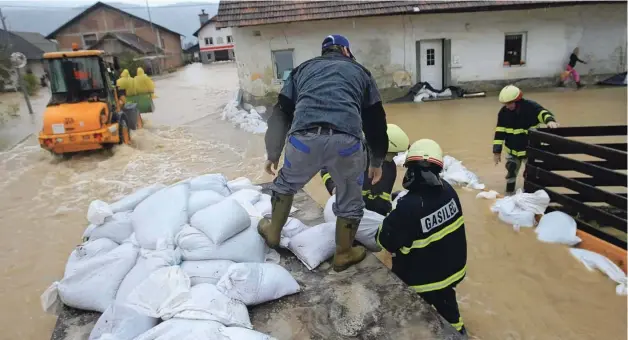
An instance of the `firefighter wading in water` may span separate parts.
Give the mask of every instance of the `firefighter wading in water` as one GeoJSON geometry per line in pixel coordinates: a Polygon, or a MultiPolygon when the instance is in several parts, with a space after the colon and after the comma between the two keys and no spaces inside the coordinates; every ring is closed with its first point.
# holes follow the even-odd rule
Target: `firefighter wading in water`
{"type": "Polygon", "coordinates": [[[450,184],[440,179],[439,175],[443,167],[443,157],[441,148],[434,140],[423,139],[411,144],[404,165],[407,169],[402,185],[409,191],[406,195],[400,198],[395,209],[385,218],[376,235],[377,242],[382,248],[393,254],[392,263],[392,271],[438,311],[457,330],[466,337],[466,331],[457,305],[455,287],[466,275],[467,248],[464,219],[461,204],[457,194],[450,184]]]}
{"type": "Polygon", "coordinates": [[[506,162],[505,166],[507,170],[506,181],[506,195],[511,195],[515,192],[516,179],[522,164],[527,158],[526,151],[528,140],[528,130],[539,126],[544,123],[550,128],[556,128],[559,126],[552,113],[537,103],[531,100],[524,99],[522,91],[518,88],[512,85],[508,85],[502,89],[499,95],[499,100],[503,105],[498,114],[498,119],[494,136],[493,147],[494,161],[496,165],[501,161],[502,146],[505,145],[506,157],[506,162]]]}
{"type": "MultiPolygon", "coordinates": [[[[381,179],[378,183],[373,184],[369,181],[364,181],[362,189],[362,193],[365,204],[365,208],[381,215],[385,216],[392,210],[392,191],[397,175],[397,168],[393,158],[400,152],[406,151],[409,146],[409,138],[403,130],[398,126],[394,124],[387,124],[387,132],[389,143],[386,157],[382,166],[382,175],[381,179]]],[[[325,187],[331,196],[335,193],[336,186],[328,171],[322,169],[321,174],[325,187]]]]}
{"type": "Polygon", "coordinates": [[[322,42],[322,56],[307,61],[292,70],[281,91],[268,123],[268,129],[265,137],[267,156],[265,171],[273,176],[286,140],[284,164],[272,184],[272,219],[262,219],[257,228],[269,247],[276,248],[279,244],[281,231],[288,217],[294,194],[324,167],[336,182],[336,202],[332,208],[337,217],[336,228],[336,250],[332,263],[334,271],[342,271],[366,258],[366,249],[361,246],[352,246],[365,207],[362,197],[363,180],[371,180],[374,185],[380,180],[382,173],[382,163],[388,149],[387,127],[385,113],[375,81],[368,70],[354,60],[348,40],[341,35],[329,35],[322,42]],[[369,179],[365,179],[366,155],[363,132],[370,150],[369,179]]]}

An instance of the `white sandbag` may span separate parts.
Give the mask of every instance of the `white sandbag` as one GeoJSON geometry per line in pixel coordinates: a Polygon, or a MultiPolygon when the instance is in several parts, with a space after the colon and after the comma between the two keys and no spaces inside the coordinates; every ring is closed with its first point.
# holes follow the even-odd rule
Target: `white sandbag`
{"type": "Polygon", "coordinates": [[[288,248],[308,269],[313,270],[326,260],[333,256],[335,249],[335,222],[321,224],[308,228],[302,232],[291,238],[288,248]]]}
{"type": "Polygon", "coordinates": [[[135,264],[139,250],[130,243],[125,243],[106,253],[83,259],[77,259],[71,255],[66,266],[66,272],[63,279],[58,283],[58,295],[66,305],[80,309],[102,312],[113,303],[118,289],[123,279],[135,264]]]}
{"type": "Polygon", "coordinates": [[[116,296],[116,301],[121,303],[125,302],[130,293],[154,272],[161,268],[177,265],[181,263],[181,253],[179,249],[175,249],[173,245],[164,245],[160,244],[156,250],[141,249],[135,266],[131,269],[122,282],[116,296]]]}
{"type": "Polygon", "coordinates": [[[400,192],[399,193],[392,202],[392,209],[395,209],[400,199],[407,195],[408,191],[409,190],[404,190],[400,192]]]}
{"type": "Polygon", "coordinates": [[[280,265],[269,263],[237,263],[230,266],[225,274],[216,285],[217,289],[222,293],[229,297],[240,301],[249,306],[255,305],[281,298],[281,297],[298,293],[300,289],[299,285],[289,272],[280,265]]]}
{"type": "Polygon", "coordinates": [[[188,205],[189,189],[188,184],[183,184],[172,187],[165,188],[147,198],[138,205],[133,212],[131,217],[135,236],[141,247],[147,249],[155,249],[158,240],[164,240],[171,245],[175,236],[187,222],[188,218],[187,209],[188,205]]]}
{"type": "Polygon", "coordinates": [[[193,227],[189,226],[184,227],[181,232],[177,235],[176,242],[177,246],[181,248],[183,261],[196,260],[230,260],[236,262],[254,262],[261,263],[265,261],[266,246],[264,241],[257,231],[257,227],[258,219],[251,219],[251,227],[248,228],[220,245],[214,244],[204,233],[193,227]]]}
{"type": "Polygon", "coordinates": [[[225,340],[276,340],[276,339],[268,335],[255,331],[255,330],[238,327],[222,327],[220,330],[220,335],[224,336],[225,340]]]}
{"type": "Polygon", "coordinates": [[[535,223],[535,214],[530,211],[526,211],[518,207],[515,202],[514,197],[510,196],[498,200],[490,207],[491,211],[498,214],[498,218],[502,221],[513,226],[514,229],[518,231],[520,227],[533,227],[535,223]]]}
{"type": "Polygon", "coordinates": [[[625,273],[613,262],[604,256],[584,249],[570,248],[570,253],[580,261],[590,271],[598,269],[618,284],[616,288],[616,295],[625,296],[628,294],[628,279],[625,273]]]}
{"type": "Polygon", "coordinates": [[[258,202],[259,202],[261,196],[261,192],[256,190],[250,189],[242,189],[235,192],[228,197],[231,198],[239,202],[247,202],[253,205],[254,205],[258,202]]]}
{"type": "Polygon", "coordinates": [[[132,291],[128,296],[126,300],[126,305],[144,315],[156,318],[164,318],[167,314],[167,318],[171,317],[171,311],[190,298],[190,281],[188,276],[183,272],[179,266],[171,266],[159,269],[155,271],[132,291]]]}
{"type": "Polygon", "coordinates": [[[499,199],[491,206],[491,211],[498,213],[498,217],[504,222],[512,225],[516,231],[521,227],[532,227],[536,224],[535,214],[543,214],[550,201],[549,197],[544,190],[539,190],[534,193],[524,193],[520,188],[515,195],[499,199]]]}
{"type": "Polygon", "coordinates": [[[112,216],[113,212],[110,206],[106,202],[99,200],[95,200],[90,203],[87,214],[87,220],[92,224],[100,225],[100,224],[104,223],[105,218],[112,216]]]}
{"type": "Polygon", "coordinates": [[[190,225],[195,228],[203,232],[214,244],[219,245],[228,239],[243,231],[250,226],[251,222],[249,215],[245,209],[236,201],[232,199],[226,199],[221,202],[215,204],[201,210],[194,214],[190,220],[190,225]]]}
{"type": "Polygon", "coordinates": [[[518,207],[524,210],[533,212],[535,214],[543,214],[550,203],[550,199],[548,194],[543,190],[539,190],[533,193],[524,193],[520,188],[513,197],[515,202],[518,207]]]}
{"type": "MultiPolygon", "coordinates": [[[[375,212],[365,209],[364,210],[364,214],[356,234],[356,240],[366,247],[369,251],[377,252],[382,251],[375,239],[375,236],[379,228],[379,226],[383,221],[385,217],[375,212]]],[[[326,203],[323,214],[326,223],[336,223],[336,217],[333,212],[332,207],[337,197],[333,194],[326,203]]]]}
{"type": "Polygon", "coordinates": [[[128,211],[135,209],[138,204],[151,195],[162,189],[166,187],[166,186],[160,183],[157,183],[141,189],[140,189],[129,195],[109,205],[113,213],[128,211]]]}
{"type": "Polygon", "coordinates": [[[197,212],[214,204],[221,202],[225,197],[211,190],[203,190],[201,191],[192,191],[189,198],[188,205],[188,216],[191,217],[197,212]]]}
{"type": "Polygon", "coordinates": [[[59,297],[58,292],[58,286],[59,282],[55,281],[42,293],[40,297],[40,301],[42,309],[45,313],[51,314],[57,316],[62,312],[63,308],[63,304],[59,297]]]}
{"type": "Polygon", "coordinates": [[[491,190],[489,191],[483,191],[479,192],[476,196],[476,198],[482,198],[491,200],[497,198],[499,194],[497,191],[491,190]]]}
{"type": "Polygon", "coordinates": [[[264,263],[268,263],[279,264],[281,261],[281,257],[279,253],[274,249],[270,248],[267,247],[267,251],[265,256],[265,260],[264,263]]]}
{"type": "Polygon", "coordinates": [[[128,239],[133,232],[133,228],[131,220],[131,212],[127,211],[114,213],[111,217],[106,217],[102,225],[90,224],[83,235],[83,240],[94,240],[102,238],[107,238],[119,244],[123,243],[124,240],[128,239]]]}
{"type": "Polygon", "coordinates": [[[66,264],[65,272],[69,271],[68,266],[73,266],[79,260],[85,260],[99,255],[108,253],[119,246],[117,243],[109,239],[103,238],[85,242],[75,248],[75,249],[71,254],[66,264]]]}
{"type": "MultiPolygon", "coordinates": [[[[200,320],[176,319],[170,319],[163,322],[134,339],[135,340],[224,340],[221,334],[221,329],[226,327],[216,321],[200,320]]],[[[247,340],[243,338],[237,340],[247,340]]]]}
{"type": "Polygon", "coordinates": [[[330,223],[330,222],[334,222],[335,223],[337,218],[336,217],[333,211],[333,204],[334,204],[336,200],[336,196],[332,195],[327,201],[323,211],[323,215],[325,222],[330,223]]]}
{"type": "Polygon", "coordinates": [[[307,226],[298,219],[290,217],[289,217],[286,222],[281,232],[281,236],[284,237],[291,238],[295,236],[308,228],[307,226]]]}
{"type": "Polygon", "coordinates": [[[234,193],[240,190],[247,189],[259,191],[263,190],[261,186],[254,185],[248,178],[242,177],[240,177],[228,182],[227,186],[232,193],[234,193]]]}
{"type": "Polygon", "coordinates": [[[445,155],[443,161],[443,170],[439,176],[452,185],[458,185],[478,190],[482,190],[486,187],[480,181],[476,174],[468,170],[462,163],[462,162],[448,155],[445,155]]]}
{"type": "Polygon", "coordinates": [[[224,196],[229,196],[231,193],[227,185],[227,179],[224,175],[220,174],[206,174],[194,178],[189,181],[191,191],[207,190],[211,190],[224,196]]]}
{"type": "Polygon", "coordinates": [[[172,318],[217,321],[226,326],[235,326],[247,328],[252,328],[247,308],[243,303],[226,296],[217,289],[215,285],[202,283],[191,288],[189,298],[181,304],[170,310],[165,311],[162,317],[164,320],[172,318]]]}
{"type": "Polygon", "coordinates": [[[103,340],[107,339],[126,340],[131,340],[149,330],[157,325],[159,320],[157,318],[153,318],[142,315],[133,309],[118,303],[114,303],[101,315],[90,333],[89,340],[103,340]]]}
{"type": "Polygon", "coordinates": [[[359,242],[370,251],[375,252],[381,251],[380,247],[376,241],[376,235],[378,231],[380,224],[382,224],[385,216],[379,214],[370,210],[364,209],[364,214],[361,220],[356,234],[355,239],[359,242]]]}
{"type": "Polygon", "coordinates": [[[254,206],[259,213],[262,217],[270,216],[272,212],[272,209],[271,196],[267,194],[262,194],[259,200],[254,206]]]}
{"type": "Polygon", "coordinates": [[[553,211],[543,216],[535,230],[538,240],[543,242],[565,244],[569,246],[573,246],[581,242],[580,238],[576,236],[577,226],[576,222],[571,216],[559,211],[553,211]]]}
{"type": "Polygon", "coordinates": [[[181,268],[190,279],[192,286],[202,283],[216,284],[227,271],[230,266],[236,262],[228,260],[204,260],[202,261],[183,261],[181,264],[181,268]]]}
{"type": "Polygon", "coordinates": [[[393,157],[393,161],[395,162],[396,166],[401,167],[405,164],[405,162],[407,155],[407,151],[403,152],[401,152],[397,154],[397,155],[393,157]]]}

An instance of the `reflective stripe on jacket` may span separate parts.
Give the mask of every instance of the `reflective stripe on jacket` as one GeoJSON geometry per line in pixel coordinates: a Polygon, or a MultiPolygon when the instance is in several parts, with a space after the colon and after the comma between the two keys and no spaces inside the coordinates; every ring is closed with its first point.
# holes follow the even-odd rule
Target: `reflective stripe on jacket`
{"type": "Polygon", "coordinates": [[[550,122],[555,120],[553,114],[534,101],[522,99],[517,102],[517,106],[515,110],[511,111],[504,107],[498,112],[498,121],[495,130],[493,145],[493,153],[501,153],[503,144],[505,152],[519,158],[526,158],[526,151],[528,140],[528,130],[550,122]]]}
{"type": "Polygon", "coordinates": [[[376,235],[377,243],[384,249],[394,254],[392,271],[402,280],[417,292],[426,292],[443,289],[457,284],[466,276],[466,266],[467,250],[464,219],[460,202],[456,192],[447,182],[443,181],[443,187],[430,187],[426,186],[420,190],[408,192],[404,197],[400,198],[395,209],[385,218],[376,235]]]}

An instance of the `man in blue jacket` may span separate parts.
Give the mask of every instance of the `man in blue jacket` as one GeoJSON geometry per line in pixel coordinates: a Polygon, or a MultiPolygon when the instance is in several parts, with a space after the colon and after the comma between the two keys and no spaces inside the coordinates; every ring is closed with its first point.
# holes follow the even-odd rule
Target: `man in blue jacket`
{"type": "Polygon", "coordinates": [[[337,200],[333,207],[334,213],[337,217],[336,232],[336,250],[332,264],[335,271],[342,271],[364,259],[366,255],[365,247],[352,245],[363,213],[362,186],[364,180],[370,180],[373,184],[379,182],[382,172],[381,166],[388,148],[387,127],[385,113],[375,81],[368,70],[354,60],[348,40],[340,35],[329,35],[322,42],[322,56],[306,61],[294,69],[284,84],[268,123],[269,127],[265,136],[267,159],[264,170],[274,176],[286,139],[284,163],[272,185],[272,218],[259,221],[258,230],[269,247],[278,247],[281,231],[288,217],[294,194],[324,167],[335,181],[337,200]],[[363,132],[370,151],[369,179],[365,179],[366,157],[363,132]]]}

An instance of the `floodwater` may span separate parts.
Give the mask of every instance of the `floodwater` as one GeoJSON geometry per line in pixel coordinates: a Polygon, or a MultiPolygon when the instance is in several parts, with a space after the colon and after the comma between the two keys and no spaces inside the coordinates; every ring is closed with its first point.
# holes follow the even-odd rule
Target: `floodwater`
{"type": "MultiPolygon", "coordinates": [[[[208,172],[222,172],[231,178],[246,176],[258,182],[271,180],[261,170],[264,154],[263,137],[238,130],[220,119],[221,108],[232,96],[237,84],[237,75],[234,63],[205,66],[196,64],[156,81],[157,96],[155,113],[145,115],[146,128],[133,134],[133,145],[116,147],[113,155],[96,152],[80,154],[67,161],[56,159],[40,149],[32,136],[8,151],[0,152],[0,266],[4,271],[0,279],[0,301],[5,308],[0,313],[1,339],[47,339],[56,319],[41,312],[39,296],[49,284],[62,276],[67,256],[80,241],[82,233],[87,224],[85,217],[89,202],[94,199],[113,200],[136,189],[155,182],[172,183],[181,179],[208,172]]],[[[626,299],[615,295],[614,283],[599,273],[591,273],[570,256],[566,248],[539,243],[530,230],[515,232],[489,212],[490,201],[475,200],[475,192],[459,190],[465,214],[469,247],[468,276],[458,289],[462,315],[469,330],[475,339],[620,339],[626,336],[626,299]]],[[[399,104],[387,106],[388,120],[403,127],[412,139],[429,138],[436,139],[447,153],[461,160],[491,188],[501,191],[504,184],[504,168],[491,163],[492,134],[499,106],[493,97],[419,104],[399,104]]],[[[535,93],[528,95],[554,112],[563,125],[626,124],[626,89],[589,89],[578,92],[569,90],[535,93]]],[[[305,189],[322,205],[328,197],[318,176],[305,189]]],[[[17,129],[25,136],[40,129],[36,121],[17,129]]],[[[400,168],[397,189],[404,172],[400,168]]]]}

